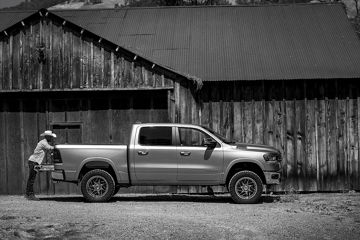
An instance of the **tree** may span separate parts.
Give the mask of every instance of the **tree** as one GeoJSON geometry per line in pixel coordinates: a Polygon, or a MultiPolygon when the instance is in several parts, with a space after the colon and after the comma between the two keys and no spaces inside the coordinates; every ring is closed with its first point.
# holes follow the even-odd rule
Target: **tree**
{"type": "Polygon", "coordinates": [[[9,10],[37,10],[43,8],[48,8],[57,4],[65,2],[64,0],[27,0],[13,7],[7,8],[4,9],[9,10]]]}
{"type": "Polygon", "coordinates": [[[131,7],[145,7],[154,6],[152,7],[159,6],[178,6],[199,5],[229,5],[230,3],[226,0],[126,0],[124,5],[131,7]]]}

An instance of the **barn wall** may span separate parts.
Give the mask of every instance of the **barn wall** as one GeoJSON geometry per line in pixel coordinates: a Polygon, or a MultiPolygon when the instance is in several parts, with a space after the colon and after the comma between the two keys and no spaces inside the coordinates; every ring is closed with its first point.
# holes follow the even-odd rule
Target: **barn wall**
{"type": "MultiPolygon", "coordinates": [[[[206,82],[200,93],[195,93],[178,84],[175,88],[175,95],[179,98],[177,105],[180,114],[175,118],[180,122],[201,124],[209,127],[230,138],[236,139],[242,142],[251,143],[268,144],[277,148],[281,151],[284,157],[283,164],[283,183],[275,189],[281,191],[297,190],[302,191],[327,191],[360,190],[359,136],[360,126],[360,84],[357,79],[351,80],[308,80],[266,81],[216,82],[212,83],[206,82]]],[[[182,190],[186,192],[195,191],[190,187],[182,190]]],[[[217,187],[215,191],[226,191],[221,187],[217,187]]]]}
{"type": "MultiPolygon", "coordinates": [[[[47,93],[7,94],[0,98],[0,165],[0,194],[20,194],[24,192],[28,171],[27,160],[32,153],[37,143],[41,139],[40,134],[46,129],[52,129],[57,135],[56,144],[62,144],[66,143],[73,144],[81,143],[88,144],[128,144],[132,124],[136,122],[169,122],[167,99],[168,95],[168,90],[160,90],[150,91],[144,90],[140,92],[135,91],[88,93],[81,92],[71,93],[47,93]]],[[[61,183],[53,184],[48,173],[39,173],[35,186],[35,191],[44,194],[65,194],[78,193],[78,189],[75,184],[61,183]]],[[[122,190],[122,192],[156,192],[173,191],[170,187],[136,187],[122,190]]]]}
{"type": "MultiPolygon", "coordinates": [[[[170,111],[174,111],[172,98],[173,80],[168,77],[168,73],[161,72],[158,68],[130,57],[124,52],[118,51],[85,35],[81,36],[79,32],[48,19],[37,20],[14,32],[9,33],[9,37],[0,39],[0,165],[0,194],[22,194],[25,186],[28,174],[27,160],[40,139],[38,135],[46,129],[53,129],[58,135],[57,143],[81,143],[114,144],[127,143],[131,129],[131,125],[137,121],[146,122],[167,122],[171,121],[170,111]],[[43,49],[44,61],[39,61],[41,47],[43,49]]],[[[36,191],[45,194],[63,194],[74,193],[78,191],[75,185],[64,183],[53,184],[48,173],[40,173],[35,186],[36,191]]],[[[147,186],[120,190],[124,192],[174,192],[172,187],[157,187],[147,186]]]]}
{"type": "Polygon", "coordinates": [[[116,53],[116,49],[110,49],[106,46],[90,38],[85,35],[83,36],[69,28],[57,24],[49,19],[36,21],[13,33],[6,38],[0,39],[0,91],[33,90],[85,89],[134,88],[156,88],[173,87],[173,82],[155,69],[133,59],[131,59],[120,51],[116,53]],[[44,61],[40,62],[41,58],[41,48],[44,55],[44,61]]]}

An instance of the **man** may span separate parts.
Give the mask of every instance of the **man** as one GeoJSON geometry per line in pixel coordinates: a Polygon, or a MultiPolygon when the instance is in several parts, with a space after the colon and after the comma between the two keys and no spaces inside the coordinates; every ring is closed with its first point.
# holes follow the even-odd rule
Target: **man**
{"type": "Polygon", "coordinates": [[[37,173],[37,172],[34,168],[36,166],[41,164],[45,156],[45,152],[54,149],[54,147],[50,145],[56,137],[56,134],[49,130],[47,130],[39,136],[44,137],[44,139],[39,142],[38,143],[33,153],[28,160],[29,170],[29,177],[27,183],[26,191],[25,196],[26,199],[31,200],[37,201],[39,200],[36,196],[35,198],[33,187],[37,173]]]}

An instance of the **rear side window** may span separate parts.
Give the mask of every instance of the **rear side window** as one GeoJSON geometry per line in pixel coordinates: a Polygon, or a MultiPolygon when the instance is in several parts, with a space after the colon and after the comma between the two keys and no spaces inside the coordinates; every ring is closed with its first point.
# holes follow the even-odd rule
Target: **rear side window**
{"type": "Polygon", "coordinates": [[[161,146],[168,146],[173,145],[172,142],[172,127],[142,127],[140,130],[139,139],[139,143],[140,145],[161,146]]]}

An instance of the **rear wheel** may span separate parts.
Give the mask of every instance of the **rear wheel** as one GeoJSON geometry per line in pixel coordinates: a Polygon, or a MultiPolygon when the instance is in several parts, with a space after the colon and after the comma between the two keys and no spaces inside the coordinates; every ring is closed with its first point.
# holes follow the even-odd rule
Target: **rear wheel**
{"type": "Polygon", "coordinates": [[[263,190],[263,186],[261,178],[255,173],[251,171],[241,171],[235,174],[234,174],[229,183],[229,189],[231,196],[235,203],[257,203],[261,196],[263,190]]]}
{"type": "Polygon", "coordinates": [[[93,202],[103,202],[109,200],[113,196],[115,189],[115,182],[112,176],[107,172],[103,170],[99,169],[95,169],[90,171],[86,173],[81,181],[81,191],[83,195],[88,201],[93,202]]]}

